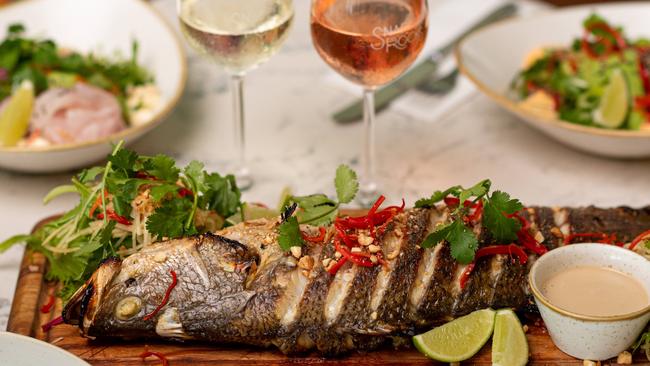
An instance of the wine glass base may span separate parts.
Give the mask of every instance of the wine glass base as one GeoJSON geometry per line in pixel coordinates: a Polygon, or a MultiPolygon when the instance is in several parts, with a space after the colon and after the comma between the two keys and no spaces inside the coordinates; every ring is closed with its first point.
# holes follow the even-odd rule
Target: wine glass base
{"type": "Polygon", "coordinates": [[[246,168],[241,168],[234,173],[236,179],[237,185],[238,188],[242,191],[248,190],[249,189],[253,186],[254,182],[253,178],[250,173],[250,171],[246,168]]]}
{"type": "Polygon", "coordinates": [[[356,196],[356,200],[358,204],[365,208],[372,206],[378,198],[380,194],[376,183],[362,183],[359,188],[359,190],[356,196]]]}

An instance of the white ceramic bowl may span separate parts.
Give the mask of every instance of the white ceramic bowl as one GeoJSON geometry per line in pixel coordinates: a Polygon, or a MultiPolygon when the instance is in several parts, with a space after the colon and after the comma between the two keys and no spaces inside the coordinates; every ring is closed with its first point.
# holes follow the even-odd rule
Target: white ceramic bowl
{"type": "Polygon", "coordinates": [[[552,276],[560,271],[577,266],[588,266],[607,267],[629,275],[638,280],[650,296],[650,261],[630,250],[611,245],[599,244],[573,244],[554,249],[535,261],[529,274],[529,284],[537,305],[551,337],[556,346],[565,353],[580,359],[597,360],[605,360],[616,356],[621,352],[629,348],[638,337],[650,320],[650,304],[643,309],[634,313],[601,317],[580,315],[555,307],[540,291],[541,286],[552,276]]]}
{"type": "Polygon", "coordinates": [[[85,366],[90,366],[89,364],[72,354],[60,348],[48,343],[29,337],[7,332],[0,332],[0,364],[10,366],[42,366],[46,365],[85,366]]]}
{"type": "Polygon", "coordinates": [[[482,29],[466,37],[456,49],[457,62],[461,70],[480,90],[505,109],[518,116],[529,125],[565,144],[590,153],[615,158],[637,158],[650,157],[650,130],[633,131],[611,130],[583,126],[555,119],[541,117],[523,109],[507,96],[511,81],[521,69],[525,56],[534,49],[545,46],[569,45],[573,39],[582,35],[582,22],[591,12],[596,11],[614,24],[623,26],[627,35],[634,39],[645,36],[650,37],[648,18],[650,14],[650,2],[636,2],[611,5],[595,5],[565,8],[528,17],[504,21],[482,29]]]}
{"type": "Polygon", "coordinates": [[[175,32],[163,18],[146,2],[138,0],[25,0],[0,8],[0,37],[4,38],[7,25],[17,22],[25,24],[29,35],[37,35],[49,38],[66,47],[82,52],[97,51],[109,55],[116,51],[130,56],[132,39],[139,42],[138,61],[152,72],[157,86],[161,92],[161,105],[159,111],[148,121],[136,127],[132,127],[104,139],[74,144],[57,145],[45,148],[0,148],[0,167],[23,172],[40,173],[68,170],[86,166],[105,158],[110,152],[110,142],[125,140],[126,144],[131,143],[158,125],[177,103],[184,89],[187,76],[186,60],[184,50],[175,32]]]}

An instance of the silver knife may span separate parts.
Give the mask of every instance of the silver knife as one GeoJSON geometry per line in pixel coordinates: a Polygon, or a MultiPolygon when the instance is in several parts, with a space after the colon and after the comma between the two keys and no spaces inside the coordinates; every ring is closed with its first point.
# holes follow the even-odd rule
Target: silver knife
{"type": "MultiPolygon", "coordinates": [[[[392,83],[376,91],[375,96],[375,106],[377,112],[387,107],[394,100],[410,89],[427,80],[437,69],[440,64],[451,52],[454,48],[457,42],[470,33],[486,25],[512,16],[516,14],[517,8],[515,4],[509,3],[501,6],[493,11],[484,18],[456,37],[451,41],[431,54],[430,56],[418,65],[414,67],[392,83]]],[[[334,120],[340,123],[347,123],[354,122],[361,119],[363,115],[363,100],[358,100],[333,115],[334,120]]]]}

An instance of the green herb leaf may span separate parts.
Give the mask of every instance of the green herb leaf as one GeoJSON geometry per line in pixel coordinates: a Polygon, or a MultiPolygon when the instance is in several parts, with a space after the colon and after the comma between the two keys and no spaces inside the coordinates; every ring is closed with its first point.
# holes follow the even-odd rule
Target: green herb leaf
{"type": "Polygon", "coordinates": [[[462,189],[462,186],[454,186],[444,191],[435,191],[430,198],[423,198],[416,201],[415,206],[417,208],[430,208],[434,206],[438,202],[442,201],[446,197],[450,195],[457,196],[462,189]]]}
{"type": "Polygon", "coordinates": [[[205,176],[203,183],[204,188],[203,197],[199,206],[205,209],[213,210],[223,217],[229,217],[237,212],[241,205],[241,193],[236,183],[235,176],[229,175],[223,177],[217,173],[213,173],[205,176]]]}
{"type": "Polygon", "coordinates": [[[32,239],[33,239],[32,235],[15,235],[2,242],[0,242],[0,253],[4,252],[13,246],[18,244],[25,243],[32,239]]]}
{"type": "Polygon", "coordinates": [[[108,160],[112,165],[112,169],[117,170],[122,170],[126,172],[132,171],[135,164],[138,158],[138,154],[130,150],[124,149],[120,149],[114,154],[108,155],[108,160]]]}
{"type": "Polygon", "coordinates": [[[292,216],[286,220],[286,221],[279,225],[279,234],[278,241],[280,246],[283,251],[289,251],[291,247],[296,246],[303,246],[303,241],[298,221],[296,217],[292,216]]]}
{"type": "Polygon", "coordinates": [[[68,193],[77,193],[77,187],[74,185],[63,185],[54,188],[45,196],[43,200],[43,204],[46,205],[54,199],[59,196],[68,193]]]}
{"type": "Polygon", "coordinates": [[[336,191],[339,203],[349,203],[353,200],[357,193],[359,188],[359,185],[356,172],[346,165],[341,165],[336,169],[335,183],[336,191]]]}
{"type": "Polygon", "coordinates": [[[163,184],[161,185],[153,186],[150,191],[152,199],[156,202],[160,202],[163,198],[167,197],[171,193],[175,193],[179,191],[179,186],[172,184],[163,184]]]}
{"type": "Polygon", "coordinates": [[[447,239],[449,234],[451,230],[451,224],[447,224],[436,229],[434,232],[430,233],[420,245],[423,248],[430,248],[435,246],[441,242],[447,239]]]}
{"type": "Polygon", "coordinates": [[[468,189],[463,189],[458,196],[461,203],[465,202],[467,200],[472,197],[475,197],[476,199],[480,199],[487,194],[490,189],[491,185],[491,181],[486,179],[478,183],[472,187],[468,189]]]}
{"type": "Polygon", "coordinates": [[[79,173],[77,177],[80,182],[84,184],[90,183],[96,180],[98,176],[104,172],[105,167],[93,167],[88,169],[84,169],[81,173],[79,173]]]}
{"type": "Polygon", "coordinates": [[[146,225],[149,232],[156,235],[160,238],[164,237],[171,238],[177,238],[182,236],[187,233],[184,228],[184,224],[191,212],[192,204],[189,200],[183,199],[166,201],[158,208],[154,212],[148,219],[146,225]]]}
{"type": "Polygon", "coordinates": [[[518,199],[511,199],[509,194],[499,191],[494,191],[485,204],[483,215],[483,223],[489,230],[495,240],[501,243],[508,243],[517,240],[517,232],[520,230],[521,226],[518,220],[506,216],[511,215],[523,209],[523,206],[518,199]]]}
{"type": "Polygon", "coordinates": [[[145,171],[154,177],[164,181],[169,181],[173,182],[177,181],[179,176],[180,170],[176,166],[175,160],[170,157],[165,155],[160,154],[146,160],[143,165],[145,171]]]}
{"type": "Polygon", "coordinates": [[[478,249],[478,242],[477,238],[471,230],[460,220],[456,220],[451,224],[449,232],[447,236],[447,240],[450,244],[451,252],[452,257],[460,263],[466,264],[472,262],[474,258],[476,250],[478,249]]]}

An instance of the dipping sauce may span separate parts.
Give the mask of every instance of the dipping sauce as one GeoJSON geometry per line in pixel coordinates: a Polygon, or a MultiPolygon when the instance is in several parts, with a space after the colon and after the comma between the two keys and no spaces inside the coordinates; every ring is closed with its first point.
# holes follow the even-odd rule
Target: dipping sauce
{"type": "Polygon", "coordinates": [[[628,314],[641,310],[648,306],[650,300],[646,291],[640,282],[628,275],[609,268],[586,266],[581,266],[562,271],[549,278],[542,286],[541,290],[543,295],[554,305],[564,310],[582,315],[593,316],[612,316],[628,314]]]}

